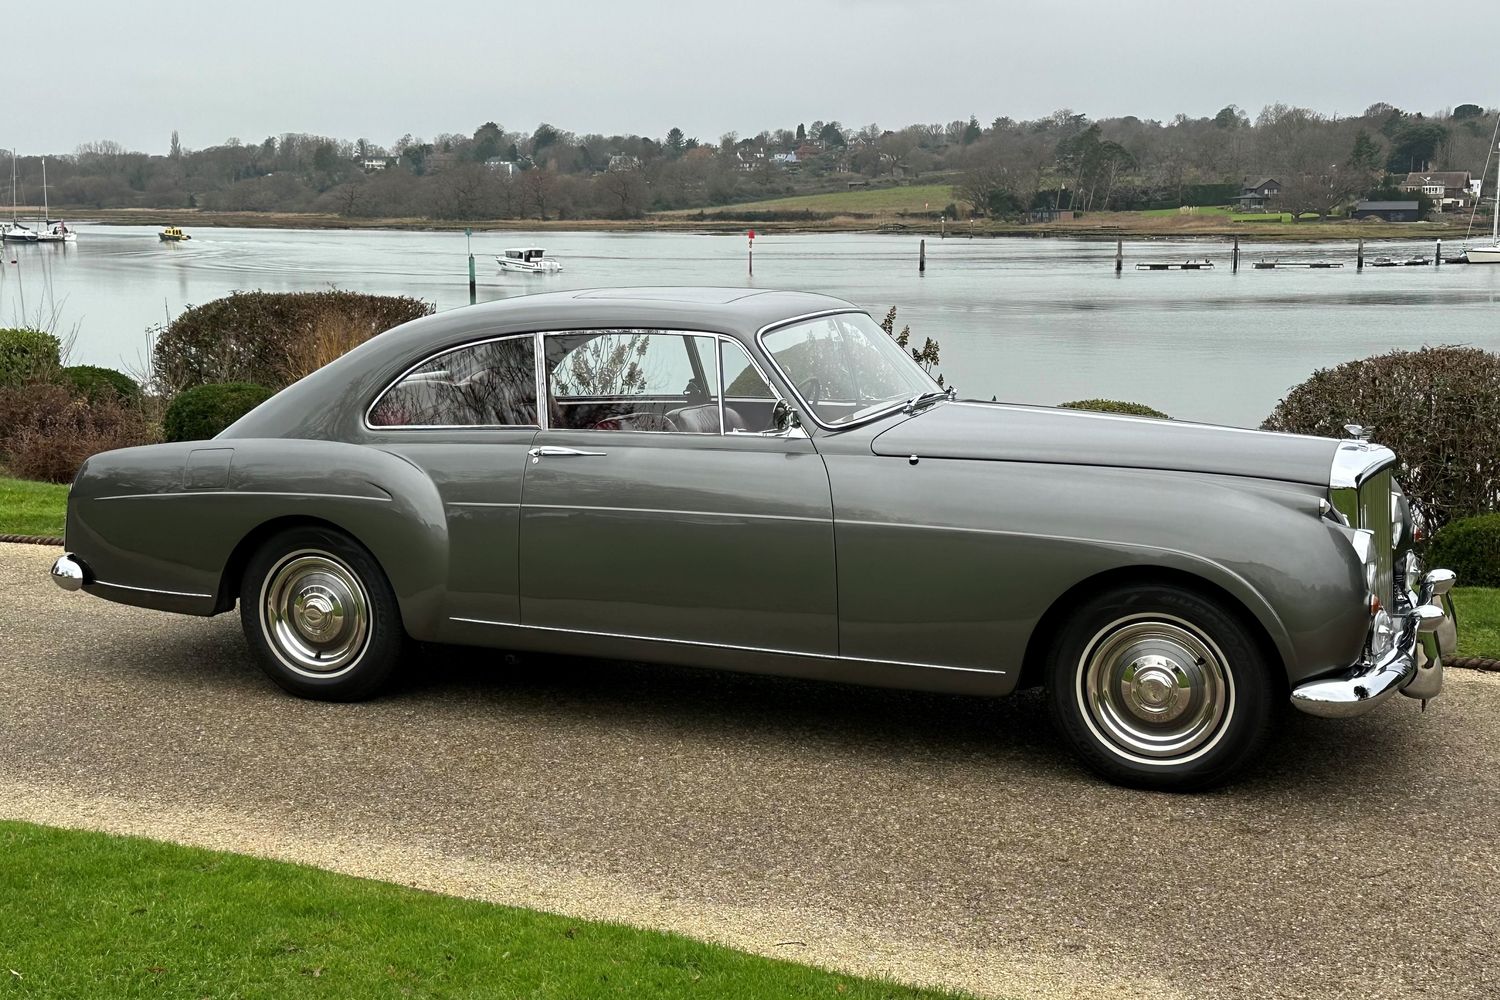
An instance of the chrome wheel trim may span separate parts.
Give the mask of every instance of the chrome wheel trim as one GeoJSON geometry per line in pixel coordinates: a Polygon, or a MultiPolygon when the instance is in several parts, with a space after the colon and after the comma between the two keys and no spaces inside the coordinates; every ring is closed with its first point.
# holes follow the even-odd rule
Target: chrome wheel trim
{"type": "Polygon", "coordinates": [[[332,679],[354,668],[368,645],[371,624],[369,595],[358,576],[345,562],[326,552],[305,548],[282,556],[266,575],[259,597],[261,630],[270,648],[284,667],[306,678],[332,679]]]}
{"type": "Polygon", "coordinates": [[[1140,614],[1117,619],[1098,631],[1086,646],[1076,666],[1076,695],[1083,719],[1097,741],[1115,755],[1135,763],[1156,766],[1182,765],[1206,754],[1222,739],[1234,714],[1236,699],[1234,677],[1222,652],[1212,640],[1188,621],[1166,614],[1140,614]]]}

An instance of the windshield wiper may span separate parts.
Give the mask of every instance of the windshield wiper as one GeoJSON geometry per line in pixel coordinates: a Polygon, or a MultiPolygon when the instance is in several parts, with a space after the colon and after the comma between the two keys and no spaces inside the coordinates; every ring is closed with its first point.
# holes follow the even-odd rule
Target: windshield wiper
{"type": "Polygon", "coordinates": [[[940,399],[952,399],[955,391],[950,388],[941,390],[931,390],[916,394],[905,402],[901,408],[903,413],[912,414],[940,399]]]}

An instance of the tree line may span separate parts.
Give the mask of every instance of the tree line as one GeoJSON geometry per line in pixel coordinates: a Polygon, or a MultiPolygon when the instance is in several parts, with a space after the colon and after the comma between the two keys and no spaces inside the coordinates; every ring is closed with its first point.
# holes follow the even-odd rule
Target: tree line
{"type": "MultiPolygon", "coordinates": [[[[1066,108],[1032,121],[999,117],[984,126],[976,117],[893,129],[817,121],[743,137],[731,132],[707,143],[673,128],[664,136],[574,134],[547,123],[519,132],[488,121],[472,132],[402,137],[390,145],[296,133],[187,150],[174,131],[166,155],[132,151],[113,141],[89,142],[71,153],[46,155],[50,203],[60,209],[177,208],[262,212],[324,212],[354,218],[501,219],[636,218],[653,211],[712,207],[857,183],[951,179],[965,208],[979,215],[1014,217],[1041,207],[1092,211],[1225,203],[1247,182],[1274,176],[1281,184],[1281,208],[1324,213],[1364,193],[1391,193],[1408,171],[1465,170],[1479,176],[1486,163],[1498,112],[1470,103],[1429,115],[1377,102],[1357,116],[1339,117],[1278,103],[1252,117],[1233,104],[1208,117],[1177,116],[1169,121],[1124,117],[1094,119],[1066,108]]],[[[17,163],[22,205],[40,202],[41,156],[24,156],[17,163]]]]}

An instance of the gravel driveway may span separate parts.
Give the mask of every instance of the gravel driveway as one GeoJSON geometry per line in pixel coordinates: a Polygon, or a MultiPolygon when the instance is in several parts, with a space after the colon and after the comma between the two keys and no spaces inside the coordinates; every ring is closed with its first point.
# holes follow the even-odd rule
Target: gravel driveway
{"type": "Polygon", "coordinates": [[[233,614],[203,621],[141,611],[57,590],[45,578],[56,549],[0,544],[0,816],[137,834],[282,858],[447,892],[681,931],[774,955],[1002,997],[1493,997],[1500,993],[1500,739],[1500,677],[1451,671],[1447,693],[1424,713],[1404,698],[1363,719],[1338,724],[1295,715],[1268,763],[1234,789],[1193,798],[1113,789],[1080,771],[1049,731],[1034,693],[994,702],[623,664],[452,650],[418,659],[404,688],[375,703],[347,706],[296,701],[275,690],[250,661],[233,614]]]}

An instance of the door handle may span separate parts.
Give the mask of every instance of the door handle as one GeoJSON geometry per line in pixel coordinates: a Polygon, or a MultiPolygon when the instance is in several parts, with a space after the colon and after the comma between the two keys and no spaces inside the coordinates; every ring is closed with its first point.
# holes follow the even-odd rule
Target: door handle
{"type": "Polygon", "coordinates": [[[604,457],[606,452],[584,450],[555,446],[542,446],[529,449],[528,454],[535,464],[542,457],[604,457]]]}

